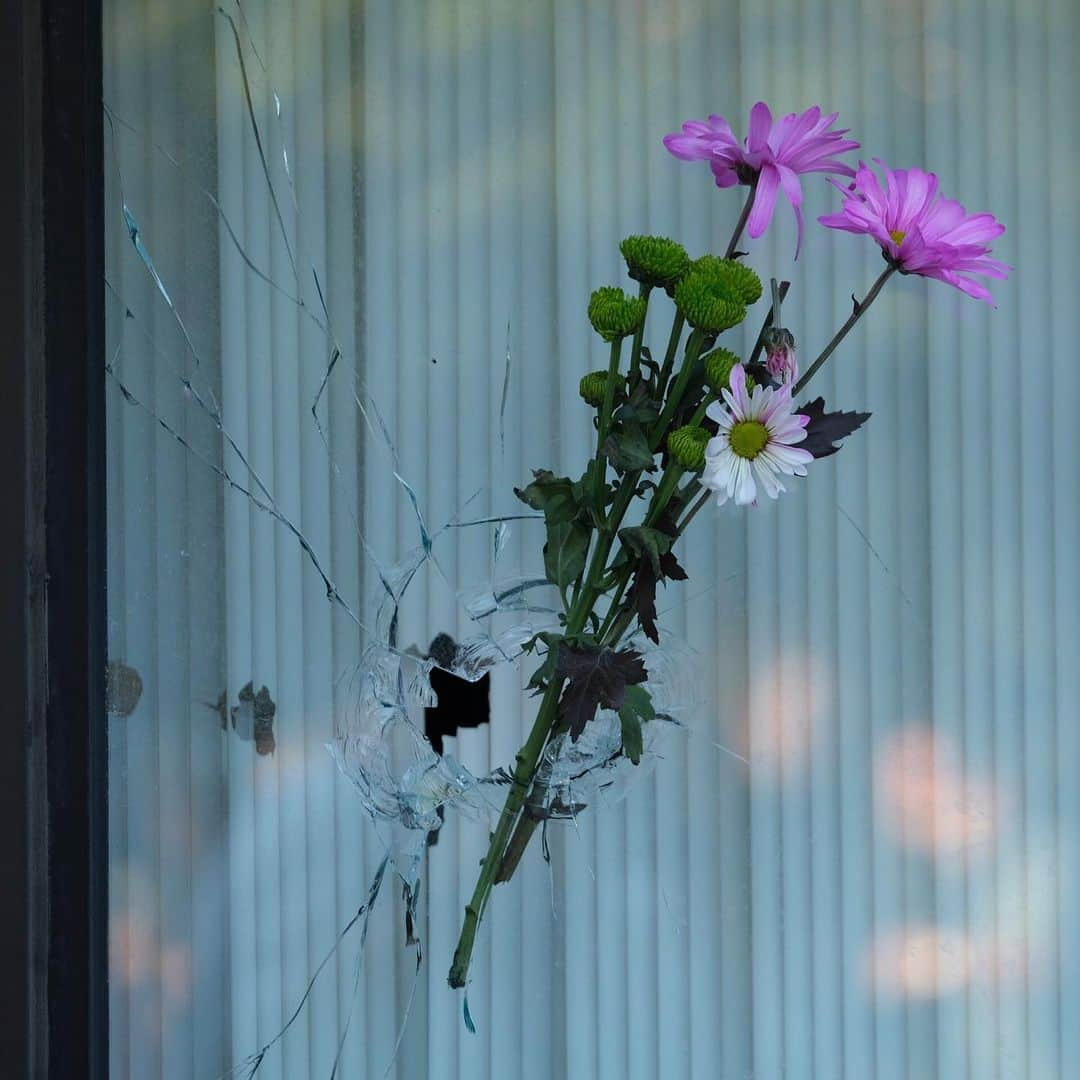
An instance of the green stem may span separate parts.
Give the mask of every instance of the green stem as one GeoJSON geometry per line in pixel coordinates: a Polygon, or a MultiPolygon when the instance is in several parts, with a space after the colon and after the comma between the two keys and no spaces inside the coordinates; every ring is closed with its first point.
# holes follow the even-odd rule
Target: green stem
{"type": "Polygon", "coordinates": [[[703,398],[693,416],[687,425],[695,427],[700,425],[706,414],[707,409],[710,404],[717,399],[717,395],[708,392],[703,398]]]}
{"type": "Polygon", "coordinates": [[[552,677],[548,684],[528,739],[518,753],[510,791],[489,845],[473,894],[466,908],[462,927],[448,978],[451,987],[459,988],[465,986],[477,931],[511,830],[528,793],[537,764],[551,726],[563,682],[561,678],[552,677]]]}
{"type": "MultiPolygon", "coordinates": [[[[771,307],[765,318],[749,357],[748,364],[752,365],[758,358],[764,347],[766,333],[773,324],[774,311],[771,307]]],[[[790,281],[783,281],[779,283],[778,296],[781,303],[785,297],[790,287],[790,281]]]]}
{"type": "Polygon", "coordinates": [[[604,397],[598,418],[597,446],[595,458],[595,469],[594,492],[598,515],[603,515],[604,493],[606,486],[607,460],[603,447],[610,429],[614,402],[615,384],[619,369],[622,343],[622,338],[616,338],[611,344],[608,374],[604,397]]]}
{"type": "Polygon", "coordinates": [[[646,307],[645,315],[633,338],[630,361],[630,375],[632,376],[638,373],[639,369],[645,323],[648,312],[648,303],[651,290],[651,286],[643,282],[639,286],[639,297],[645,301],[646,307]]]}
{"type": "Polygon", "coordinates": [[[690,523],[697,514],[709,500],[714,493],[710,490],[705,490],[682,520],[677,527],[676,538],[682,535],[690,523]]]}
{"type": "Polygon", "coordinates": [[[688,340],[684,361],[650,438],[650,447],[654,452],[660,445],[674,416],[690,378],[699,355],[704,336],[702,331],[695,329],[688,340]]]}
{"type": "Polygon", "coordinates": [[[890,277],[898,269],[896,265],[890,263],[877,279],[863,300],[856,303],[850,316],[796,384],[791,396],[796,397],[819,369],[832,354],[840,343],[874,301],[890,277]]]}
{"type": "Polygon", "coordinates": [[[751,212],[756,191],[757,183],[757,176],[751,183],[749,192],[739,217],[725,253],[725,259],[732,259],[735,253],[744,228],[751,212]]]}
{"type": "Polygon", "coordinates": [[[679,343],[685,324],[682,314],[676,311],[663,364],[657,382],[657,398],[662,399],[672,370],[679,343]]]}

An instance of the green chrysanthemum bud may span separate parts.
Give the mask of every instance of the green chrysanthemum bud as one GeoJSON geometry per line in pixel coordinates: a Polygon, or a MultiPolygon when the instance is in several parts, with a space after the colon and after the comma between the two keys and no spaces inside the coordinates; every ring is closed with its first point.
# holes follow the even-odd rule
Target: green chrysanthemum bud
{"type": "Polygon", "coordinates": [[[730,294],[746,306],[754,304],[761,297],[763,289],[760,278],[753,270],[736,260],[722,259],[716,256],[706,255],[692,262],[692,270],[705,273],[724,283],[730,294]]]}
{"type": "Polygon", "coordinates": [[[688,425],[675,430],[669,435],[667,445],[672,458],[685,469],[698,470],[703,467],[705,459],[705,448],[711,437],[708,431],[696,426],[688,425]]]}
{"type": "Polygon", "coordinates": [[[620,245],[620,250],[627,264],[630,277],[647,285],[666,288],[671,288],[685,275],[690,265],[689,257],[683,247],[673,240],[663,237],[635,235],[625,238],[620,245]]]}
{"type": "Polygon", "coordinates": [[[591,296],[588,308],[588,317],[593,327],[605,341],[609,342],[631,335],[641,326],[645,316],[646,304],[642,298],[628,297],[620,288],[608,286],[597,289],[591,296]]]}
{"type": "Polygon", "coordinates": [[[693,327],[712,334],[717,334],[738,324],[746,317],[745,307],[724,282],[711,273],[692,270],[674,289],[674,300],[687,322],[693,327]]]}
{"type": "Polygon", "coordinates": [[[599,407],[604,399],[609,377],[607,370],[602,370],[589,373],[582,377],[579,383],[579,394],[590,406],[599,407]]]}
{"type": "Polygon", "coordinates": [[[717,348],[709,353],[703,358],[705,383],[714,393],[719,394],[722,389],[729,387],[730,374],[733,367],[740,362],[739,357],[730,350],[723,348],[717,348]]]}

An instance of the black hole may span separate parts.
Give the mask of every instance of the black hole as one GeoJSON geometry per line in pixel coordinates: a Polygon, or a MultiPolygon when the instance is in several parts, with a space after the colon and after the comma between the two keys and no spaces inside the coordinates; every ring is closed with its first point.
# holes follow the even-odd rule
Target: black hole
{"type": "MultiPolygon", "coordinates": [[[[490,721],[490,675],[486,674],[479,680],[471,682],[439,668],[433,668],[430,674],[430,681],[439,703],[425,709],[425,733],[435,752],[442,757],[445,737],[456,735],[460,729],[478,727],[490,721]]],[[[457,650],[457,645],[449,634],[439,634],[431,643],[428,654],[439,663],[450,665],[457,650]]],[[[429,844],[437,843],[437,830],[429,835],[429,844]]],[[[438,811],[440,820],[444,817],[441,805],[438,811]]]]}

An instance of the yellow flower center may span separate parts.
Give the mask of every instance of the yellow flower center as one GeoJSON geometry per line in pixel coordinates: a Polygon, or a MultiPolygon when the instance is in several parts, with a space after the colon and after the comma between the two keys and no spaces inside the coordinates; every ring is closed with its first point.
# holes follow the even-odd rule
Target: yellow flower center
{"type": "Polygon", "coordinates": [[[765,447],[769,438],[768,432],[764,424],[757,421],[742,421],[733,425],[729,434],[729,440],[732,451],[739,456],[749,460],[754,459],[765,447]]]}
{"type": "Polygon", "coordinates": [[[906,236],[906,231],[897,229],[893,229],[889,234],[891,238],[898,246],[902,244],[906,236]]]}

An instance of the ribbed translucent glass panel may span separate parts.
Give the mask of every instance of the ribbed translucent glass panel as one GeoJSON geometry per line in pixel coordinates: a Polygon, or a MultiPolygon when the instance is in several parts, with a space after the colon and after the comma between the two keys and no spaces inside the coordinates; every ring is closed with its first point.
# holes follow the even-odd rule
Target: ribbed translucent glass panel
{"type": "MultiPolygon", "coordinates": [[[[107,0],[105,26],[109,437],[110,1057],[115,1078],[215,1078],[237,1064],[261,1077],[798,1080],[1068,1080],[1080,1065],[1080,595],[1080,385],[1076,291],[1080,247],[1079,10],[1070,0],[767,0],[249,0],[107,0]],[[617,244],[632,232],[671,235],[695,255],[724,252],[742,195],[715,187],[706,167],[676,161],[660,140],[686,120],[721,112],[741,134],[756,100],[780,113],[820,103],[862,142],[861,156],[935,171],[946,193],[1008,225],[994,252],[1016,269],[994,285],[997,310],[916,275],[897,276],[814,381],[831,408],[872,412],[871,420],[776,502],[703,508],[679,549],[689,578],[659,592],[660,623],[693,656],[693,707],[619,797],[602,793],[571,821],[552,821],[511,883],[497,886],[478,938],[467,999],[445,979],[493,818],[452,812],[420,859],[418,904],[393,869],[367,909],[388,842],[327,748],[356,702],[356,672],[381,626],[375,613],[415,550],[422,552],[393,630],[402,649],[469,631],[464,601],[504,565],[539,565],[543,534],[526,521],[468,528],[542,467],[577,475],[596,447],[578,380],[609,356],[585,315],[591,289],[626,279],[617,244]]],[[[791,281],[784,316],[807,360],[822,348],[883,267],[876,243],[818,227],[841,194],[815,174],[803,177],[807,237],[795,263],[795,221],[782,196],[766,236],[741,243],[749,266],[791,281]]],[[[491,723],[447,733],[443,749],[473,777],[512,765],[536,709],[522,691],[532,669],[505,667],[490,678],[491,723]]],[[[729,345],[748,352],[760,326],[764,300],[729,345]]],[[[662,355],[668,327],[650,312],[645,338],[662,355]]]]}

